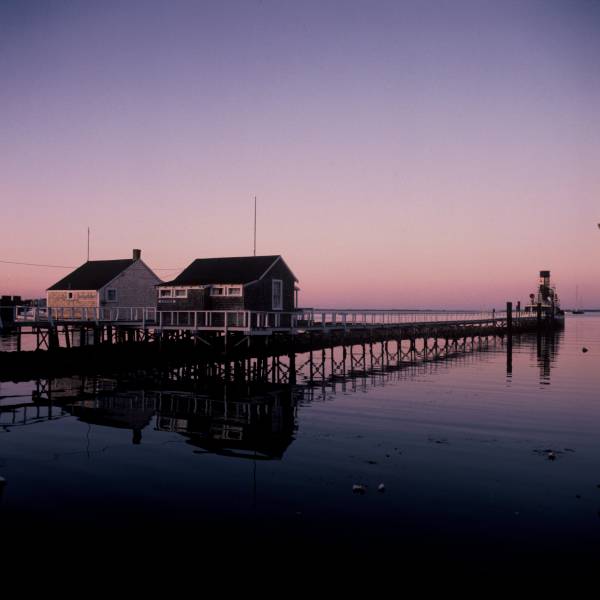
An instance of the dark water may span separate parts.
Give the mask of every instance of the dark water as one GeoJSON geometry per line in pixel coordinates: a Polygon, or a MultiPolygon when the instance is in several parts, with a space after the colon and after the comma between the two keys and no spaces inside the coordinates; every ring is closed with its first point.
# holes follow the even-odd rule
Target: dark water
{"type": "Polygon", "coordinates": [[[5,540],[35,544],[59,538],[87,545],[105,543],[136,554],[148,548],[178,548],[193,541],[198,557],[228,551],[265,556],[350,555],[359,559],[397,558],[403,564],[460,566],[494,570],[499,564],[527,570],[532,564],[587,569],[600,555],[600,316],[568,317],[565,330],[551,338],[524,337],[514,342],[511,373],[505,347],[500,342],[464,355],[387,372],[379,371],[309,385],[302,378],[297,385],[201,385],[175,381],[97,380],[72,379],[0,384],[0,475],[6,479],[0,499],[0,524],[5,540]],[[364,485],[365,493],[352,493],[356,484],[364,485]]]}

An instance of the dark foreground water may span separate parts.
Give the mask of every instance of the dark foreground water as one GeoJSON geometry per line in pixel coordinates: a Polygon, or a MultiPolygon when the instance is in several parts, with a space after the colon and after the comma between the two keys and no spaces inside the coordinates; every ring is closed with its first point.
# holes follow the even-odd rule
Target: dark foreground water
{"type": "Polygon", "coordinates": [[[177,381],[96,380],[68,379],[0,384],[0,474],[6,481],[0,495],[0,522],[4,553],[13,554],[14,543],[37,549],[68,540],[73,554],[107,547],[130,556],[172,554],[192,547],[194,559],[230,561],[239,556],[270,559],[352,556],[356,560],[392,560],[405,567],[450,567],[495,571],[500,567],[526,571],[535,566],[561,570],[589,570],[600,556],[600,316],[568,316],[565,330],[552,338],[524,337],[514,343],[511,369],[502,343],[451,359],[317,384],[244,386],[196,385],[177,381]]]}

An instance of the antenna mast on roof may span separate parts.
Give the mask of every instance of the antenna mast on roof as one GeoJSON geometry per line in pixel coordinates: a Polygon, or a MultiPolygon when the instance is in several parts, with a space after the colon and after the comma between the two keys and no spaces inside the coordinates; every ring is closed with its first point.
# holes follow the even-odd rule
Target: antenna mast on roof
{"type": "Polygon", "coordinates": [[[256,256],[256,217],[257,199],[255,195],[254,198],[254,238],[253,255],[256,256]]]}
{"type": "Polygon", "coordinates": [[[88,225],[87,232],[87,260],[89,263],[90,257],[90,228],[88,225]]]}

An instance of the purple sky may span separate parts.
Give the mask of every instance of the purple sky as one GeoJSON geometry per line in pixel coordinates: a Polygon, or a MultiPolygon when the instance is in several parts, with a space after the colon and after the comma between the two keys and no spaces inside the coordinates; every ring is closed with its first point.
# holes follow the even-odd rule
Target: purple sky
{"type": "MultiPolygon", "coordinates": [[[[600,2],[592,0],[325,2],[42,1],[0,0],[0,181],[1,215],[0,260],[78,266],[85,258],[87,225],[92,227],[92,258],[124,258],[139,246],[147,263],[167,280],[196,257],[244,255],[252,253],[252,196],[259,197],[258,253],[283,255],[300,279],[302,304],[353,307],[487,307],[527,296],[540,269],[550,269],[566,304],[572,303],[577,285],[586,305],[600,306],[600,43],[600,2]]],[[[0,264],[0,293],[37,295],[65,274],[65,270],[0,264]]]]}

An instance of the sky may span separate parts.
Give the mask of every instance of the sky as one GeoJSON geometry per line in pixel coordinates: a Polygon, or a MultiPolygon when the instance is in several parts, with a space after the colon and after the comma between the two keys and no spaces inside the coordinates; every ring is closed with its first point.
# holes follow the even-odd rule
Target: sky
{"type": "MultiPolygon", "coordinates": [[[[550,269],[565,306],[573,304],[577,285],[585,306],[600,306],[600,0],[269,1],[131,1],[0,0],[0,260],[75,267],[86,260],[87,227],[91,227],[91,259],[129,258],[134,247],[163,280],[173,279],[194,258],[252,255],[253,196],[258,198],[257,254],[282,254],[300,281],[300,305],[354,308],[488,308],[528,297],[540,269],[550,269]]],[[[0,294],[40,296],[69,269],[0,264],[0,294]]]]}

